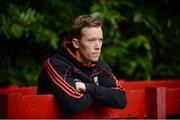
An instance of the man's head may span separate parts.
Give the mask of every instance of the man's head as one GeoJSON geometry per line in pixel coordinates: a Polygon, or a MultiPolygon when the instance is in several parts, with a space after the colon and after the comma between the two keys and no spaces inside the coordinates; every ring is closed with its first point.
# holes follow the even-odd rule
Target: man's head
{"type": "Polygon", "coordinates": [[[88,15],[82,15],[75,19],[75,20],[71,29],[71,35],[72,43],[75,49],[75,53],[79,60],[84,63],[88,64],[92,62],[97,62],[99,58],[101,51],[103,37],[102,28],[102,23],[94,18],[88,15]]]}

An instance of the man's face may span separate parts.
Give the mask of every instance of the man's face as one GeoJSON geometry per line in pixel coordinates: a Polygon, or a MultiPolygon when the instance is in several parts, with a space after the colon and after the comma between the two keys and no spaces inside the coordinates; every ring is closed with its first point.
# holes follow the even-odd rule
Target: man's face
{"type": "Polygon", "coordinates": [[[101,51],[103,36],[101,27],[89,27],[91,28],[86,27],[81,30],[82,35],[81,39],[77,41],[78,45],[78,50],[77,48],[76,54],[79,60],[84,63],[88,64],[92,62],[97,62],[99,58],[101,51]]]}

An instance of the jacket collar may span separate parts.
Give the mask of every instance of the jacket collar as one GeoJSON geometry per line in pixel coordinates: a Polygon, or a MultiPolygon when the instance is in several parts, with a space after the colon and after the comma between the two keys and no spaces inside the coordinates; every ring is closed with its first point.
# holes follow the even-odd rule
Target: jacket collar
{"type": "Polygon", "coordinates": [[[69,55],[70,60],[71,59],[78,64],[79,64],[85,67],[90,68],[95,66],[97,62],[89,64],[85,64],[80,61],[77,57],[74,52],[75,51],[71,41],[65,41],[63,45],[63,51],[68,54],[67,57],[69,55]]]}

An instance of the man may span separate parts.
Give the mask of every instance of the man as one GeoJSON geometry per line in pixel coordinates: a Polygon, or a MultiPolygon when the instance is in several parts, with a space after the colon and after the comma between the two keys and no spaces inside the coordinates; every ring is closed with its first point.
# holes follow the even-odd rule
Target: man
{"type": "Polygon", "coordinates": [[[38,83],[38,89],[37,94],[47,94],[52,93],[55,97],[57,101],[60,105],[63,105],[65,110],[66,110],[70,113],[77,113],[83,111],[91,105],[94,101],[98,101],[104,105],[113,108],[124,108],[127,104],[125,91],[119,81],[115,78],[107,64],[106,64],[99,60],[99,56],[100,56],[103,39],[102,27],[102,23],[94,18],[90,16],[86,15],[82,15],[75,19],[74,23],[71,29],[71,41],[65,41],[61,51],[57,53],[53,56],[47,60],[42,69],[39,76],[38,83]]]}

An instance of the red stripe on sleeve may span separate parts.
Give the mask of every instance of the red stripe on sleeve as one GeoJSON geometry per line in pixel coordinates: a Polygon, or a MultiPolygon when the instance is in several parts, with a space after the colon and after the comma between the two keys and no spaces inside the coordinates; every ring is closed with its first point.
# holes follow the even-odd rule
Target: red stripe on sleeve
{"type": "Polygon", "coordinates": [[[53,82],[65,92],[69,95],[76,98],[79,98],[83,96],[84,95],[76,91],[76,89],[66,82],[56,71],[51,64],[49,60],[48,60],[47,64],[45,66],[46,70],[48,73],[48,74],[53,82]]]}
{"type": "Polygon", "coordinates": [[[114,81],[115,79],[116,85],[116,86],[122,89],[124,89],[124,85],[123,81],[116,80],[118,79],[112,74],[114,81]]]}

